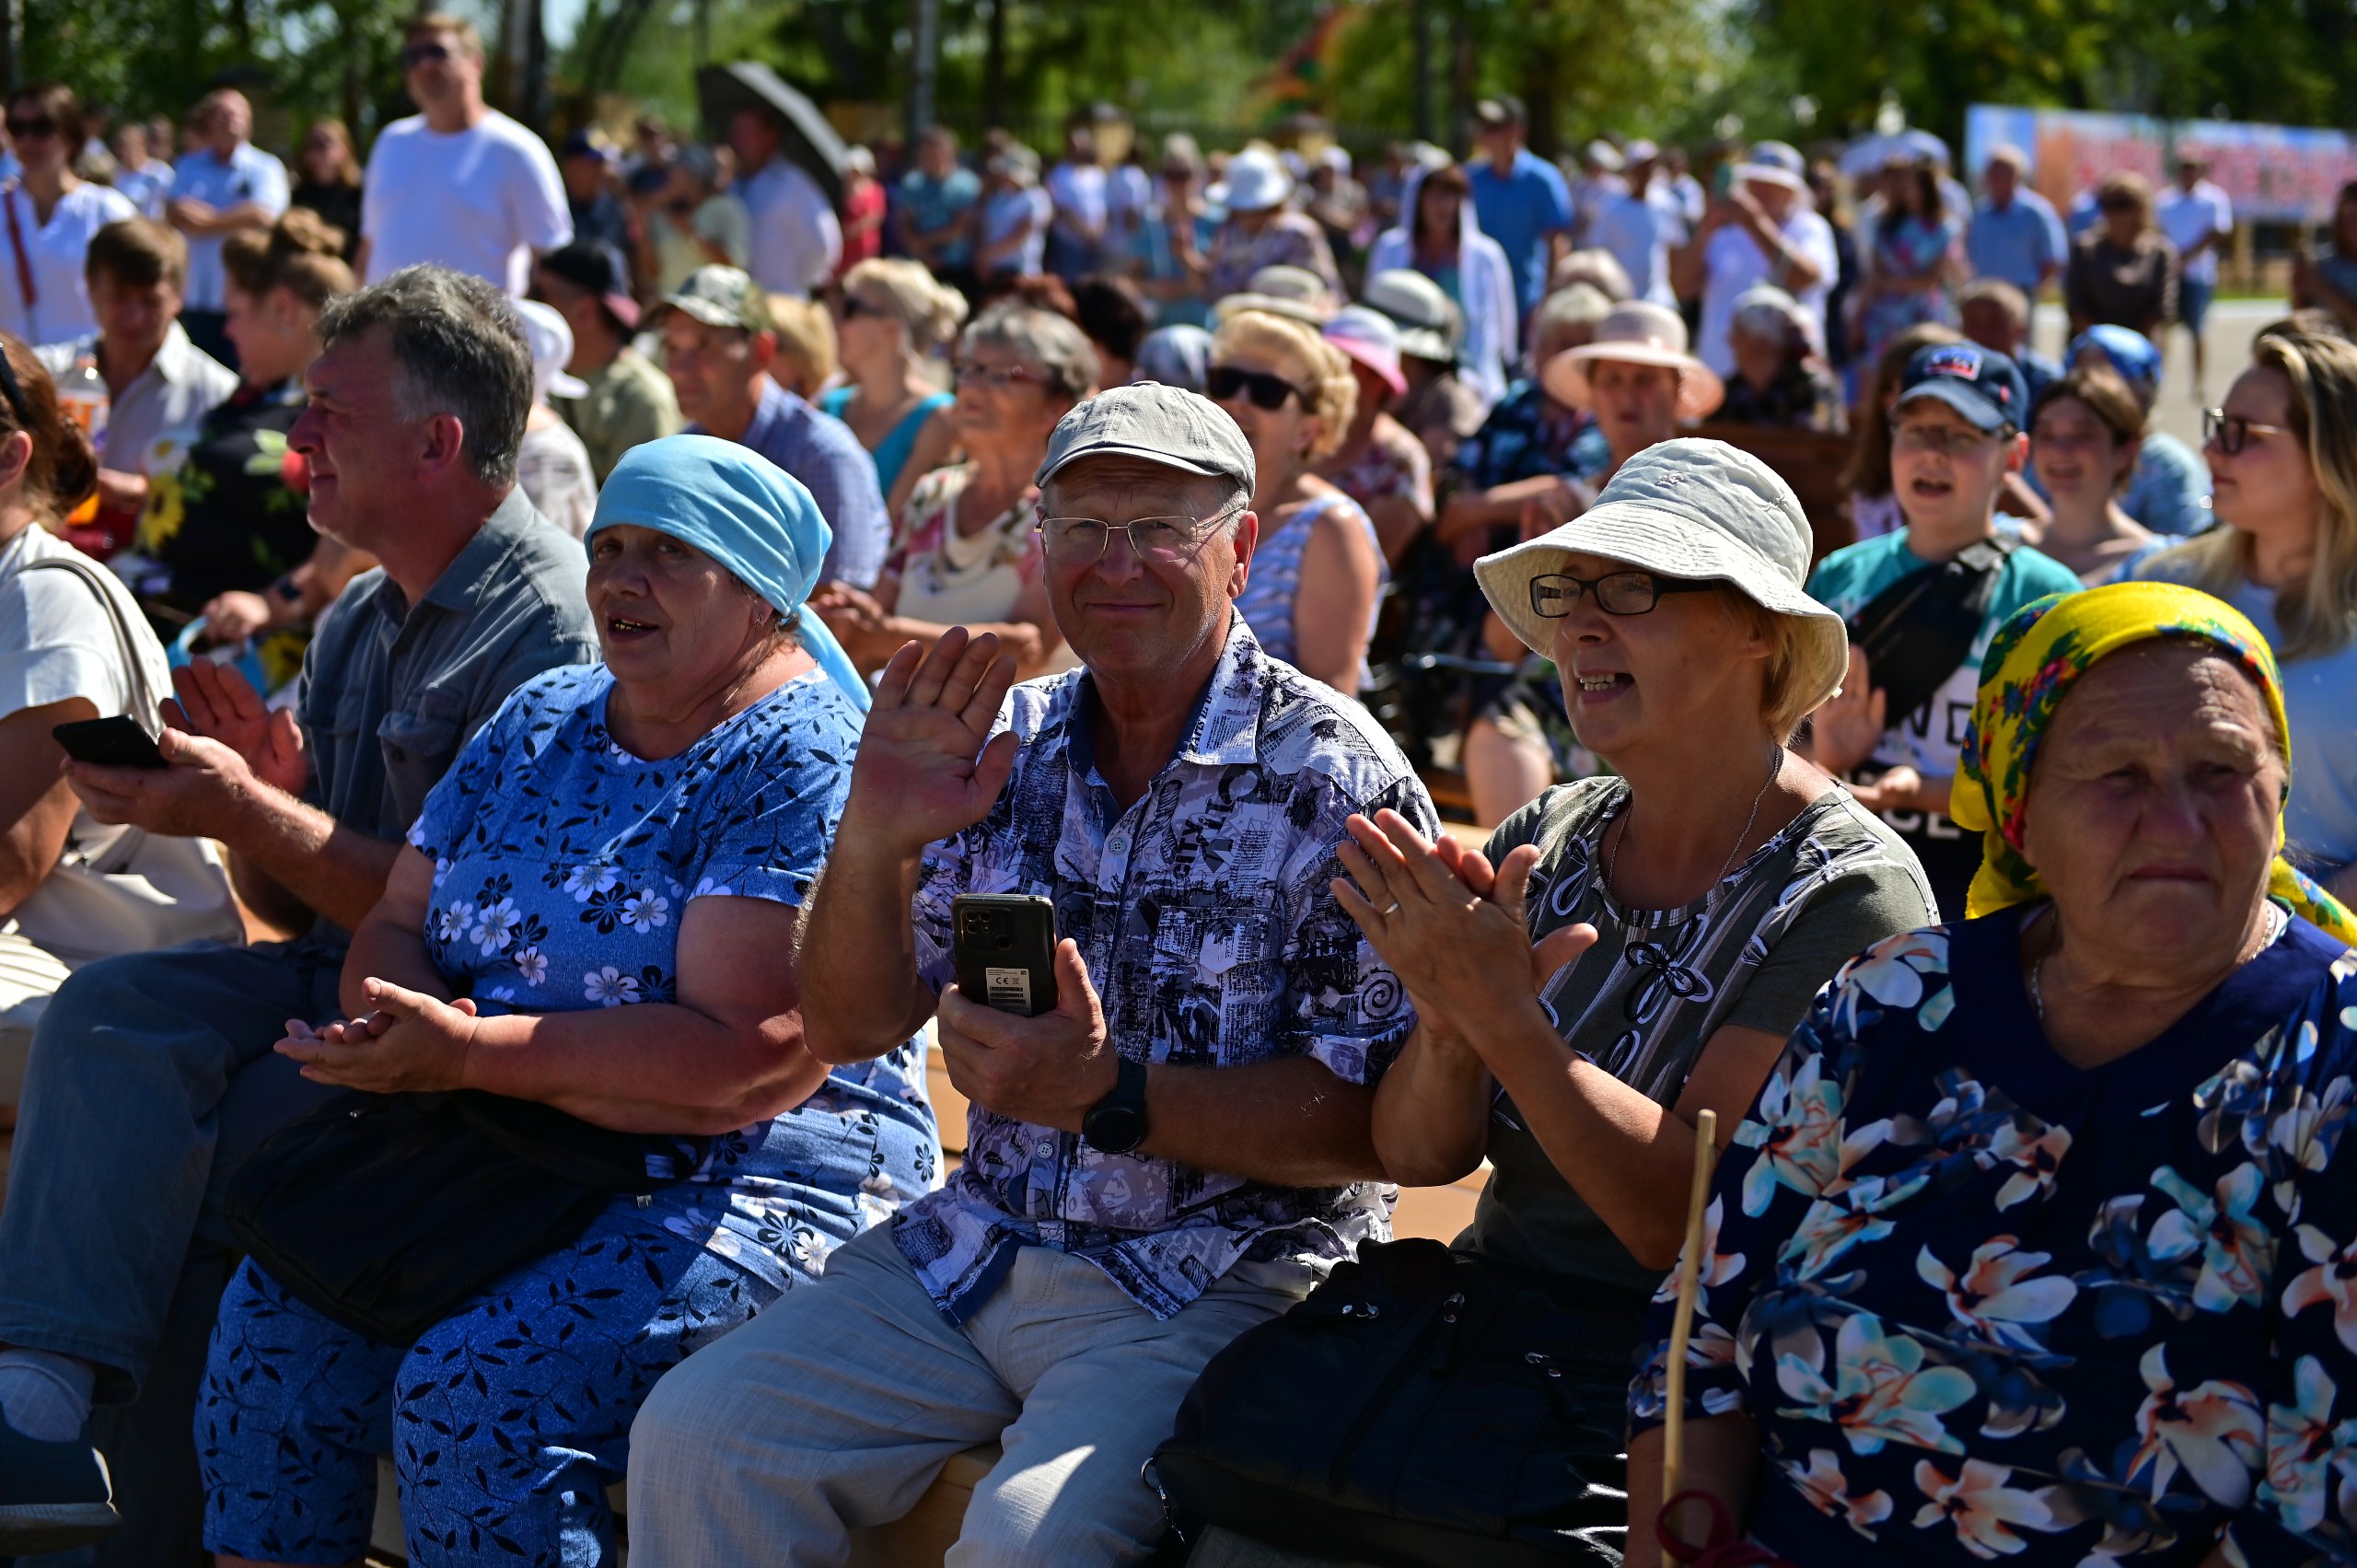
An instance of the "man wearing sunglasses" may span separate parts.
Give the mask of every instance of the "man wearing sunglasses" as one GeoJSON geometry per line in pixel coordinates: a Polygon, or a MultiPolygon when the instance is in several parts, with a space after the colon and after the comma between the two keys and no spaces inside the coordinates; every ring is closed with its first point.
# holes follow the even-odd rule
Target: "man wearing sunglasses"
{"type": "Polygon", "coordinates": [[[1336,848],[1351,812],[1392,807],[1427,834],[1437,821],[1422,786],[1364,708],[1265,654],[1235,610],[1258,536],[1254,456],[1233,420],[1198,394],[1138,384],[1083,401],[1057,425],[1039,470],[1046,577],[1055,621],[1085,668],[1018,687],[994,637],[950,630],[923,659],[912,643],[886,667],[833,854],[809,909],[802,960],[804,1037],[814,1057],[852,1063],[883,1052],[882,1030],[938,1016],[941,1049],[972,1104],[967,1160],[945,1187],[838,1251],[825,1277],[684,1363],[657,1387],[633,1430],[630,1511],[633,1551],[656,1563],[841,1563],[849,1527],[905,1511],[948,1454],[996,1439],[1006,1458],[975,1490],[953,1562],[1075,1564],[1138,1563],[1162,1533],[1160,1502],[1137,1478],[1202,1365],[1238,1333],[1290,1307],[1336,1261],[1387,1232],[1370,1124],[1375,1083],[1414,1022],[1413,1008],[1335,900],[1336,848]],[[1048,896],[1060,922],[1054,1009],[1017,1018],[950,988],[952,900],[985,890],[1048,896]]]}
{"type": "Polygon", "coordinates": [[[573,236],[571,211],[555,161],[541,139],[485,103],[482,90],[483,46],[472,24],[447,14],[428,12],[407,22],[401,59],[407,90],[423,112],[387,124],[371,152],[365,181],[359,271],[364,282],[377,282],[409,265],[429,262],[483,277],[519,298],[528,291],[535,256],[567,243],[573,236]]]}
{"type": "Polygon", "coordinates": [[[269,229],[289,204],[289,176],[280,160],[250,144],[252,109],[243,95],[231,87],[206,95],[192,118],[205,145],[180,158],[175,166],[172,198],[166,206],[167,220],[189,238],[189,268],[181,325],[197,346],[233,370],[239,363],[225,331],[226,279],[221,261],[222,242],[233,232],[269,229]]]}

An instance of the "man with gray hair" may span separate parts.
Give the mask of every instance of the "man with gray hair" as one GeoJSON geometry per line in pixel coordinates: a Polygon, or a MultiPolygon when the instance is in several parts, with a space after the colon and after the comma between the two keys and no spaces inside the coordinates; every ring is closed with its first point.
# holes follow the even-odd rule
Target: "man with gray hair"
{"type": "Polygon", "coordinates": [[[288,1022],[339,1018],[337,980],[350,933],[377,902],[410,823],[463,744],[517,685],[547,668],[597,658],[580,545],[535,511],[515,482],[532,385],[530,355],[512,305],[488,281],[420,265],[331,303],[318,323],[323,351],[304,374],[309,401],[287,437],[309,466],[312,526],[383,563],[349,586],[308,653],[299,710],[268,710],[232,668],[202,661],[175,674],[183,714],[167,714],[161,770],[75,765],[74,787],[99,820],[226,843],[237,889],[248,907],[296,938],[240,947],[204,944],[93,962],[67,981],[36,1027],[0,1249],[0,1556],[74,1545],[113,1527],[107,1482],[89,1445],[105,1443],[134,1511],[108,1562],[164,1562],[193,1534],[192,1411],[210,1321],[236,1249],[219,1214],[225,1185],[259,1141],[327,1094],[272,1050],[288,1022]]]}
{"type": "Polygon", "coordinates": [[[2001,143],[1988,151],[1981,177],[1983,195],[1972,207],[1966,236],[1967,255],[1974,278],[1995,278],[2013,285],[2033,303],[2067,263],[2069,250],[2060,217],[2049,201],[2026,183],[2027,157],[2018,147],[2001,143]]]}
{"type": "Polygon", "coordinates": [[[1258,536],[1251,448],[1225,412],[1196,393],[1141,384],[1103,392],[1064,416],[1040,468],[1046,575],[1054,618],[1083,668],[1017,687],[994,637],[950,630],[927,655],[910,644],[885,668],[833,852],[809,910],[801,959],[806,1045],[822,1062],[861,1063],[935,1018],[951,1075],[971,1102],[967,1160],[943,1189],[837,1251],[819,1288],[796,1293],[665,1376],[633,1426],[629,1500],[633,1550],[666,1568],[842,1563],[848,1530],[903,1514],[951,1455],[995,1438],[1005,1456],[974,1492],[955,1560],[971,1565],[1141,1562],[1160,1533],[1160,1504],[1138,1475],[1202,1365],[1239,1332],[1293,1306],[1337,1260],[1387,1233],[1386,1195],[1369,1130],[1374,1086],[1413,1025],[1413,1008],[1330,892],[1347,819],[1390,807],[1430,833],[1437,819],[1417,777],[1361,707],[1263,653],[1234,609],[1258,536]],[[1058,924],[1052,1009],[1020,1018],[951,986],[953,900],[975,892],[1044,895],[1058,924]]]}

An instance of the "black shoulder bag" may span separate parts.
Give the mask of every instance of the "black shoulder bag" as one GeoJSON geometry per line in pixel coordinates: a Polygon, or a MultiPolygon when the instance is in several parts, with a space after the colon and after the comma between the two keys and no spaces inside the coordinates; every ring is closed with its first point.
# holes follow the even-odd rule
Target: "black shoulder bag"
{"type": "Polygon", "coordinates": [[[1967,657],[1985,619],[2006,559],[2018,545],[2013,538],[2002,534],[1972,543],[1949,561],[1919,568],[1887,587],[1852,617],[1848,628],[1852,645],[1867,655],[1872,685],[1886,693],[1887,716],[1892,725],[1926,703],[1967,657]]]}
{"type": "Polygon", "coordinates": [[[1620,1562],[1628,1511],[1620,1446],[1634,1347],[1537,1283],[1427,1239],[1365,1245],[1289,1313],[1248,1330],[1209,1362],[1180,1406],[1175,1430],[1148,1466],[1175,1532],[1184,1540],[1214,1525],[1276,1547],[1394,1568],[1535,1568],[1620,1562]]]}
{"type": "Polygon", "coordinates": [[[226,1194],[226,1218],[249,1254],[291,1294],[333,1320],[387,1342],[406,1345],[507,1273],[573,1243],[618,1194],[646,1194],[694,1174],[712,1144],[709,1137],[627,1133],[600,1128],[546,1104],[467,1090],[441,1094],[344,1093],[267,1138],[241,1167],[226,1194]],[[650,1157],[669,1168],[651,1177],[650,1157]]]}

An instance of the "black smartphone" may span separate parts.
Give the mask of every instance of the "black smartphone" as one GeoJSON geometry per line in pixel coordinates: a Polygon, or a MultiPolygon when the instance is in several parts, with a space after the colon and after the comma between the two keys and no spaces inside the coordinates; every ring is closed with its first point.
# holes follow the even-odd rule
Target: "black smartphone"
{"type": "Polygon", "coordinates": [[[52,736],[72,759],[97,765],[161,769],[168,766],[153,737],[129,715],[71,722],[53,726],[52,736]]]}
{"type": "Polygon", "coordinates": [[[1051,900],[1039,895],[957,895],[952,901],[952,952],[957,982],[962,993],[996,1009],[1023,1016],[1035,1016],[1054,1009],[1058,1000],[1053,964],[1057,937],[1051,900]]]}

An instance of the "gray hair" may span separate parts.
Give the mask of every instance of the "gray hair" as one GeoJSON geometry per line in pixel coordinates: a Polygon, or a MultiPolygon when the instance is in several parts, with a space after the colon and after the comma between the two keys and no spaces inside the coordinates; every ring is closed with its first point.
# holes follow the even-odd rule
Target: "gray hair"
{"type": "Polygon", "coordinates": [[[961,357],[984,343],[1002,347],[1047,370],[1050,392],[1078,402],[1096,389],[1101,367],[1095,348],[1078,326],[1062,314],[1021,304],[1006,303],[990,308],[967,327],[958,343],[961,357]]]}
{"type": "Polygon", "coordinates": [[[512,485],[533,395],[532,361],[520,318],[505,294],[485,280],[431,264],[416,264],[328,304],[316,326],[323,351],[382,328],[399,373],[393,389],[396,408],[404,420],[448,413],[462,424],[462,453],[474,478],[487,486],[512,485]]]}
{"type": "Polygon", "coordinates": [[[1614,301],[1591,284],[1581,282],[1555,290],[1542,301],[1534,324],[1533,341],[1543,341],[1556,326],[1584,325],[1594,327],[1612,312],[1614,301]]]}

